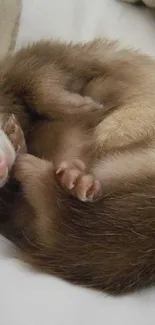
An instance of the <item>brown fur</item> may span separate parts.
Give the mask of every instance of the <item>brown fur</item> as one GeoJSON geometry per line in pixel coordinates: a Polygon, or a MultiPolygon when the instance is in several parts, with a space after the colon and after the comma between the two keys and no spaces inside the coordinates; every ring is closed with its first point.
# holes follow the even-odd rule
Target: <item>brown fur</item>
{"type": "Polygon", "coordinates": [[[11,221],[10,225],[13,241],[21,248],[24,259],[43,270],[71,281],[75,283],[115,293],[125,292],[143,287],[155,282],[155,238],[154,234],[155,226],[155,147],[154,143],[155,125],[155,64],[152,59],[127,50],[119,50],[116,46],[105,41],[98,40],[84,45],[71,45],[43,42],[20,52],[6,62],[1,69],[1,81],[2,113],[8,109],[17,116],[26,135],[28,152],[48,161],[29,156],[20,156],[15,167],[15,177],[21,183],[23,190],[22,195],[17,193],[11,205],[11,221]],[[61,186],[55,174],[55,166],[63,160],[78,159],[83,159],[87,168],[86,172],[92,174],[102,182],[102,196],[97,201],[85,203],[81,202],[61,186]],[[96,104],[82,97],[88,95],[96,101],[104,104],[104,109],[97,110],[96,104]],[[28,117],[33,115],[23,110],[23,106],[35,112],[35,118],[31,121],[28,117]],[[37,121],[39,117],[52,119],[58,119],[58,121],[37,121]]]}

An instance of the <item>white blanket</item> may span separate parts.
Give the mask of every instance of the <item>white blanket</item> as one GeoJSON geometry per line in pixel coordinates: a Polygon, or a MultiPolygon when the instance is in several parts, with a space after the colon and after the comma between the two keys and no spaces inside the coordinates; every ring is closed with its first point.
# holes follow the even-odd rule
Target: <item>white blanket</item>
{"type": "MultiPolygon", "coordinates": [[[[36,272],[16,259],[16,255],[15,250],[12,244],[2,237],[0,237],[0,325],[114,325],[153,325],[155,322],[155,288],[148,289],[139,293],[116,298],[98,292],[94,292],[74,286],[49,276],[42,274],[36,272]]],[[[134,7],[129,5],[123,4],[116,0],[24,0],[21,22],[17,44],[17,48],[26,43],[37,39],[53,37],[76,41],[90,39],[96,36],[116,37],[121,39],[123,44],[127,44],[141,49],[143,51],[155,56],[155,16],[146,9],[134,7]]]]}

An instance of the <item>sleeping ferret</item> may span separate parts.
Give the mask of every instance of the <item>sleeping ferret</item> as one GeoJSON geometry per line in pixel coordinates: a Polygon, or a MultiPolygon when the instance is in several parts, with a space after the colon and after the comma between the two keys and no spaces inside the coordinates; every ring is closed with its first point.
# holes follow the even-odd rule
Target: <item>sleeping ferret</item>
{"type": "MultiPolygon", "coordinates": [[[[8,197],[7,209],[8,223],[6,227],[6,233],[20,249],[23,258],[41,270],[78,284],[115,293],[121,293],[141,288],[155,282],[155,169],[155,73],[155,62],[150,58],[133,51],[122,50],[115,44],[100,39],[89,43],[76,45],[53,42],[40,42],[19,52],[4,62],[1,68],[0,108],[3,119],[2,143],[1,147],[4,154],[1,158],[1,172],[3,185],[7,180],[5,168],[10,169],[18,152],[25,150],[23,130],[29,155],[19,154],[14,165],[10,182],[18,181],[19,187],[10,201],[8,197]],[[13,113],[17,119],[7,117],[13,113]]],[[[9,183],[1,189],[3,194],[9,183]]]]}

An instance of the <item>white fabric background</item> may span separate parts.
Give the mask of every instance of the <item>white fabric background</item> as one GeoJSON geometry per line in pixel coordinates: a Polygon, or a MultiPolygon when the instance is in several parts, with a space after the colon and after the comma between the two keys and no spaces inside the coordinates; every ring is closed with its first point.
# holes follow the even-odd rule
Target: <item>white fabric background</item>
{"type": "MultiPolygon", "coordinates": [[[[139,293],[117,298],[112,297],[98,292],[94,292],[74,286],[49,276],[37,273],[29,267],[17,260],[14,248],[8,241],[1,236],[0,239],[0,325],[104,325],[151,325],[155,323],[155,314],[154,310],[155,302],[155,288],[148,289],[139,293]]],[[[21,22],[17,44],[17,48],[28,42],[42,38],[53,37],[77,41],[90,39],[96,36],[116,37],[121,39],[122,44],[127,44],[141,49],[143,51],[155,56],[155,16],[146,9],[138,9],[129,5],[123,4],[116,0],[24,0],[21,22]]]]}

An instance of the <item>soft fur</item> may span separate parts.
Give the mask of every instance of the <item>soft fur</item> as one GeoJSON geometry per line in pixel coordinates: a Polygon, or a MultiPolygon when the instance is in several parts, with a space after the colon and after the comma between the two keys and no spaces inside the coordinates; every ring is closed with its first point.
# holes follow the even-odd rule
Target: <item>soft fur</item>
{"type": "Polygon", "coordinates": [[[3,213],[9,218],[3,230],[18,245],[25,260],[42,270],[79,284],[115,293],[121,293],[141,288],[155,281],[155,172],[155,73],[155,62],[149,57],[127,50],[120,50],[116,44],[101,39],[82,45],[63,44],[56,42],[40,42],[19,52],[5,61],[1,66],[0,85],[1,113],[14,113],[20,122],[26,138],[29,155],[19,155],[14,168],[14,177],[20,184],[22,191],[17,190],[11,200],[7,184],[1,191],[6,203],[1,203],[3,213]],[[97,102],[104,104],[102,108],[97,102]],[[100,188],[95,184],[101,184],[100,188]]]}

